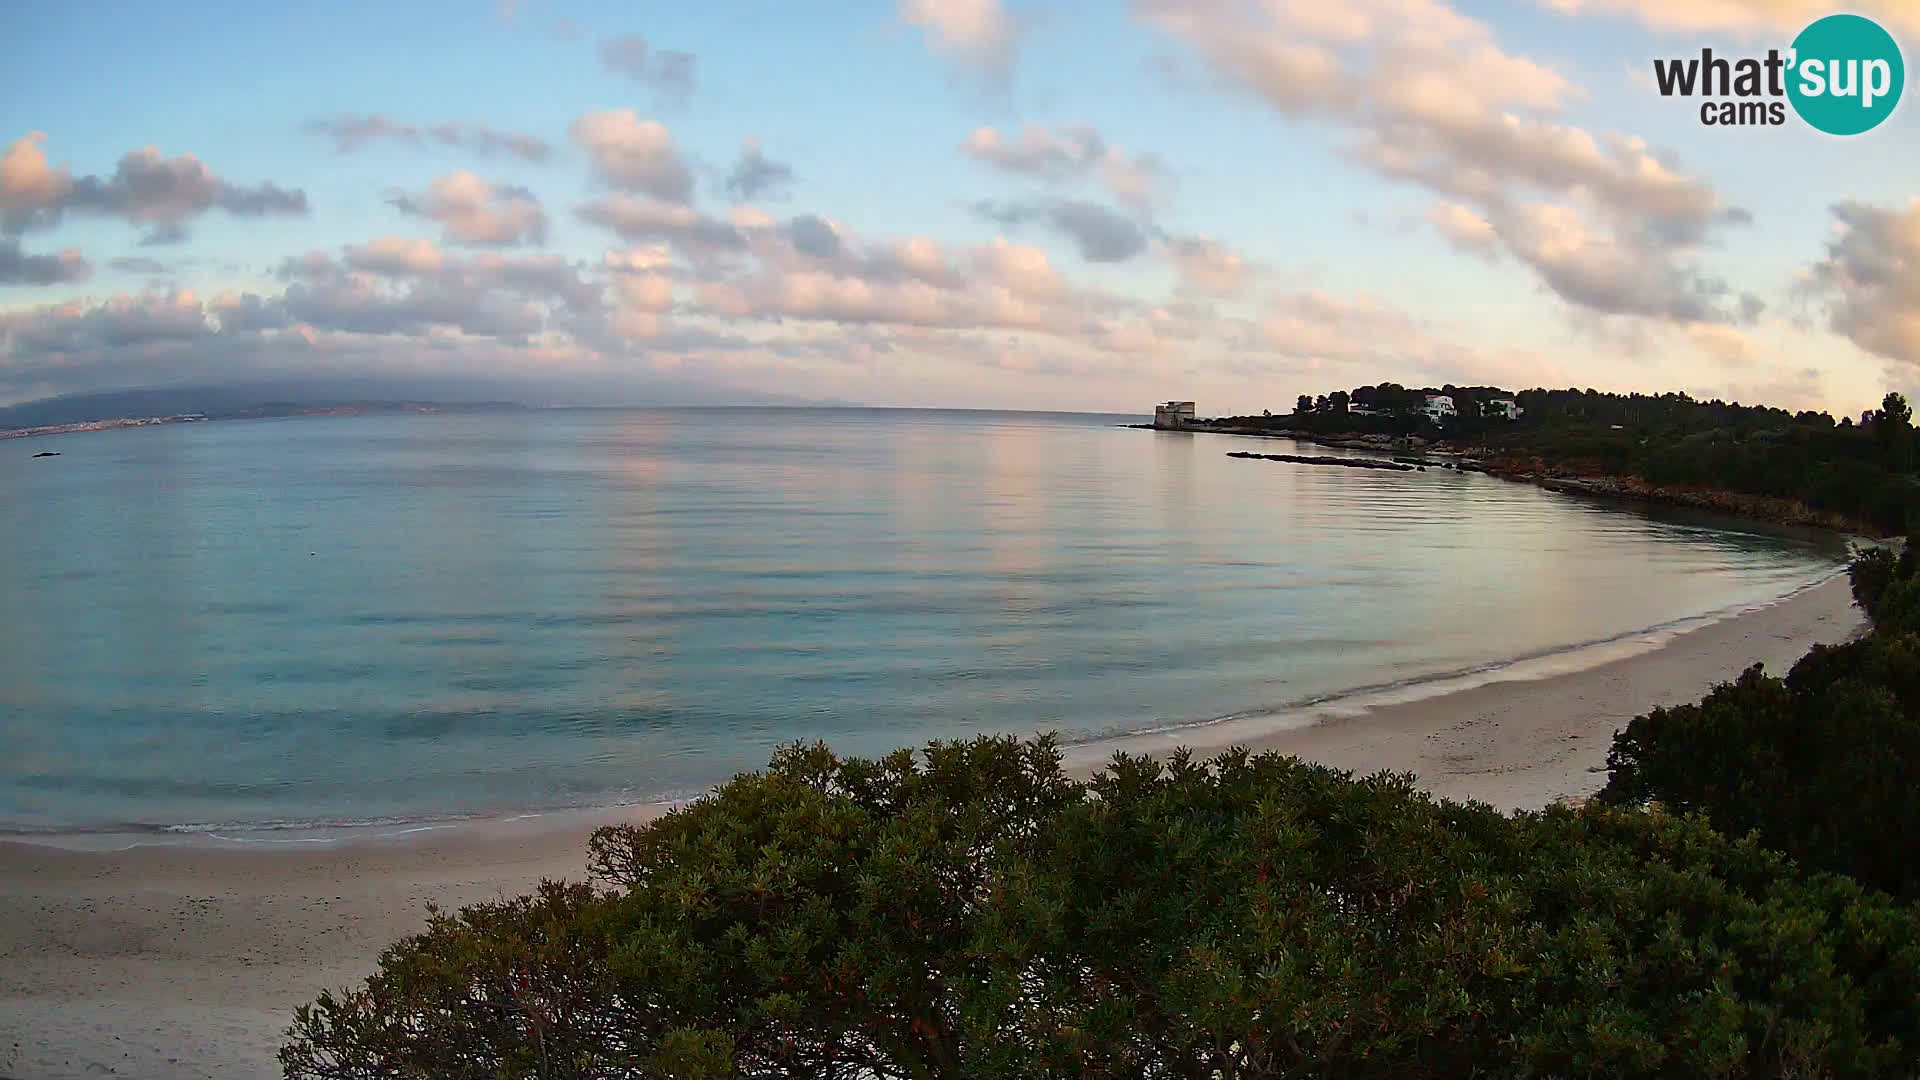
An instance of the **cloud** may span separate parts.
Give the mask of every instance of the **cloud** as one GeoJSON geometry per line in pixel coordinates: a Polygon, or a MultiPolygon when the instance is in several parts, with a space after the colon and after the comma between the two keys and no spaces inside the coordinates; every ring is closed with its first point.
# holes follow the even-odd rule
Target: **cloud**
{"type": "Polygon", "coordinates": [[[536,196],[526,188],[491,185],[473,173],[462,170],[437,178],[421,195],[398,194],[389,202],[404,213],[427,218],[443,225],[445,242],[482,246],[505,246],[545,243],[547,218],[536,196]]]}
{"type": "Polygon", "coordinates": [[[1828,301],[1829,327],[1866,351],[1904,364],[1920,365],[1920,197],[1903,208],[1885,208],[1850,200],[1831,207],[1835,229],[1825,260],[1813,266],[1807,274],[1806,290],[1828,301]]]}
{"type": "Polygon", "coordinates": [[[744,144],[740,155],[724,180],[724,190],[737,201],[746,202],[761,196],[782,194],[794,178],[793,170],[786,164],[767,158],[756,141],[749,138],[744,144]]]}
{"type": "Polygon", "coordinates": [[[995,77],[1005,77],[1010,73],[1022,32],[1022,26],[1005,12],[998,0],[900,0],[897,14],[903,22],[921,28],[934,48],[995,77]]]}
{"type": "Polygon", "coordinates": [[[906,275],[931,284],[950,285],[955,279],[955,272],[946,253],[937,243],[926,237],[912,237],[897,242],[879,258],[895,266],[906,275]]]}
{"type": "Polygon", "coordinates": [[[1363,294],[1345,297],[1318,291],[1283,293],[1270,299],[1260,329],[1269,347],[1292,358],[1374,364],[1403,364],[1427,347],[1428,337],[1411,316],[1375,297],[1363,294]]]}
{"type": "Polygon", "coordinates": [[[703,280],[693,292],[692,311],[721,319],[834,324],[844,327],[1037,333],[1080,342],[1090,341],[1099,314],[1125,305],[1117,299],[1070,289],[1041,249],[1000,239],[954,258],[925,237],[867,244],[821,218],[803,215],[783,229],[755,234],[756,271],[703,280]]]}
{"type": "Polygon", "coordinates": [[[138,242],[142,247],[179,245],[187,242],[189,235],[185,227],[177,223],[157,225],[144,234],[138,242]]]}
{"type": "Polygon", "coordinates": [[[59,208],[71,188],[71,175],[65,167],[55,168],[50,165],[42,147],[47,137],[41,132],[32,132],[12,143],[0,160],[0,226],[10,233],[22,231],[46,214],[57,216],[59,208]]]}
{"type": "MultiPolygon", "coordinates": [[[[953,252],[925,236],[867,240],[839,221],[807,212],[777,223],[758,212],[736,213],[732,222],[709,217],[687,206],[629,195],[610,195],[581,205],[581,219],[610,230],[635,246],[606,252],[602,264],[611,277],[615,311],[603,328],[618,339],[659,341],[662,318],[670,308],[676,319],[757,325],[752,335],[778,334],[783,342],[808,341],[838,357],[872,354],[819,336],[829,326],[838,334],[892,335],[912,332],[1036,334],[1071,349],[1102,350],[1113,335],[1108,328],[1138,305],[1120,296],[1069,287],[1042,249],[1001,238],[976,248],[953,252]]],[[[1005,360],[1004,342],[990,351],[1005,360]]],[[[941,349],[961,347],[942,338],[941,349]]]]}
{"type": "Polygon", "coordinates": [[[309,209],[304,191],[283,189],[269,181],[248,187],[222,184],[217,206],[235,216],[254,217],[274,215],[305,215],[309,209]]]}
{"type": "Polygon", "coordinates": [[[661,313],[670,310],[674,303],[674,285],[672,279],[663,274],[655,273],[624,274],[614,282],[615,293],[625,308],[653,313],[661,313]]]}
{"type": "Polygon", "coordinates": [[[1057,184],[1096,176],[1118,200],[1142,210],[1159,201],[1170,181],[1164,166],[1156,156],[1148,154],[1131,156],[1111,146],[1091,126],[1075,125],[1054,129],[1030,124],[1016,136],[1004,136],[990,126],[976,129],[961,146],[962,152],[975,160],[1008,173],[1057,184]]]}
{"type": "MultiPolygon", "coordinates": [[[[622,192],[582,205],[582,218],[631,239],[586,267],[558,258],[461,253],[420,237],[385,237],[285,261],[280,295],[230,294],[191,303],[176,294],[150,294],[0,316],[0,395],[21,393],[18,372],[33,371],[37,391],[148,380],[135,372],[166,369],[169,380],[199,368],[325,364],[328,370],[375,360],[416,370],[429,363],[461,363],[688,366],[760,382],[780,374],[794,387],[801,370],[875,382],[840,384],[830,397],[939,383],[941,394],[963,393],[981,369],[1066,380],[1155,391],[1170,376],[1198,391],[1222,370],[1255,377],[1332,362],[1330,356],[1387,358],[1397,372],[1457,362],[1489,368],[1523,359],[1457,347],[1402,314],[1349,299],[1267,305],[1258,319],[1223,315],[1193,296],[1157,304],[1071,284],[1041,248],[1006,238],[954,249],[922,236],[864,237],[845,222],[806,212],[775,222],[757,214],[721,221],[684,206],[622,192]]],[[[1241,258],[1211,237],[1154,235],[1149,247],[1180,266],[1184,288],[1213,297],[1245,289],[1241,258]]]]}
{"type": "Polygon", "coordinates": [[[1282,292],[1268,299],[1257,330],[1266,355],[1262,360],[1292,370],[1313,372],[1320,386],[1389,380],[1415,383],[1454,382],[1526,387],[1564,384],[1567,374],[1550,358],[1533,352],[1462,343],[1457,335],[1434,326],[1380,298],[1366,293],[1342,295],[1319,290],[1282,292]]]}
{"type": "Polygon", "coordinates": [[[204,306],[191,291],[139,295],[122,295],[98,304],[78,301],[0,314],[0,343],[5,345],[5,355],[18,359],[55,356],[140,345],[158,341],[172,342],[194,340],[212,333],[204,306]]]}
{"type": "Polygon", "coordinates": [[[136,256],[111,259],[108,266],[118,272],[154,275],[166,274],[171,271],[169,265],[153,258],[136,256]]]}
{"type": "Polygon", "coordinates": [[[673,254],[670,248],[663,244],[650,244],[622,250],[608,250],[603,257],[603,267],[612,273],[648,273],[665,271],[673,267],[673,254]]]}
{"type": "Polygon", "coordinates": [[[175,225],[217,206],[237,216],[298,215],[308,211],[303,192],[284,189],[269,181],[251,186],[235,185],[217,178],[207,166],[189,153],[166,159],[157,148],[149,147],[123,154],[112,177],[104,179],[88,176],[75,181],[64,202],[67,209],[120,217],[137,224],[175,225]]]}
{"type": "Polygon", "coordinates": [[[992,127],[977,128],[962,146],[963,152],[974,159],[1006,171],[1051,181],[1060,181],[1083,175],[1097,164],[1107,151],[1097,131],[1085,126],[1068,127],[1055,131],[1039,126],[1028,126],[1015,138],[1004,138],[992,127]]]}
{"type": "Polygon", "coordinates": [[[66,168],[51,169],[40,145],[45,136],[35,132],[15,142],[0,160],[0,223],[10,233],[54,224],[67,212],[107,216],[150,227],[160,243],[184,238],[187,222],[215,208],[236,216],[305,215],[309,207],[301,190],[283,188],[270,181],[241,186],[222,179],[191,153],[168,159],[152,146],[123,154],[111,177],[85,176],[74,179],[66,168]]]}
{"type": "Polygon", "coordinates": [[[470,289],[496,288],[544,302],[560,305],[577,314],[591,314],[600,308],[603,296],[602,285],[584,277],[576,265],[559,256],[536,256],[510,257],[489,253],[475,256],[463,262],[450,264],[445,272],[454,276],[461,285],[470,289]]]}
{"type": "Polygon", "coordinates": [[[573,140],[587,151],[600,180],[620,190],[642,192],[667,202],[688,203],[692,193],[692,177],[667,128],[653,120],[642,121],[633,110],[613,110],[582,114],[569,129],[573,140]]]}
{"type": "Polygon", "coordinates": [[[708,313],[734,319],[767,319],[813,321],[833,323],[973,329],[989,326],[1032,327],[1039,316],[1025,315],[1019,301],[1008,295],[996,309],[991,298],[979,294],[947,290],[912,280],[872,280],[831,271],[770,270],[743,280],[705,283],[698,291],[698,306],[708,313]]]}
{"type": "Polygon", "coordinates": [[[576,211],[583,221],[611,230],[628,242],[663,241],[694,262],[703,264],[744,254],[747,247],[746,234],[739,226],[704,215],[687,205],[616,194],[585,202],[576,211]]]}
{"type": "Polygon", "coordinates": [[[1757,349],[1751,337],[1742,331],[1733,327],[1715,324],[1695,324],[1684,327],[1684,332],[1698,350],[1723,367],[1734,368],[1746,367],[1754,361],[1757,349]]]}
{"type": "Polygon", "coordinates": [[[1046,253],[1040,249],[996,238],[991,245],[978,249],[973,258],[976,267],[991,284],[1024,298],[1055,298],[1067,293],[1065,282],[1052,266],[1046,253]]]}
{"type": "Polygon", "coordinates": [[[778,222],[743,214],[736,223],[705,216],[684,205],[621,193],[590,201],[581,216],[638,239],[585,267],[554,256],[464,255],[420,237],[386,237],[284,260],[279,294],[224,294],[207,300],[188,293],[125,295],[0,315],[0,398],[144,382],[210,372],[381,364],[419,371],[432,364],[601,365],[603,370],[690,365],[759,383],[799,364],[816,370],[907,364],[909,355],[974,366],[1085,374],[1108,362],[1101,345],[1134,304],[1124,298],[1070,288],[1040,249],[1007,240],[956,252],[920,236],[867,240],[822,215],[803,214],[778,222]]]}
{"type": "Polygon", "coordinates": [[[291,319],[315,328],[374,335],[424,336],[436,328],[449,328],[467,336],[525,339],[543,327],[542,312],[535,304],[496,292],[472,294],[438,282],[425,282],[400,290],[389,289],[370,277],[351,276],[289,285],[284,296],[284,308],[291,319]]]}
{"type": "Polygon", "coordinates": [[[1499,251],[1499,237],[1491,223],[1473,209],[1458,203],[1448,202],[1434,207],[1429,214],[1429,221],[1455,248],[1490,259],[1499,251]]]}
{"type": "Polygon", "coordinates": [[[1093,262],[1118,262],[1133,258],[1146,249],[1146,234],[1132,221],[1099,205],[1073,200],[1060,200],[1048,210],[1048,219],[1054,227],[1071,238],[1084,259],[1093,262]]]}
{"type": "Polygon", "coordinates": [[[642,36],[633,35],[607,41],[602,45],[600,53],[603,66],[649,88],[665,103],[682,104],[689,98],[694,88],[696,57],[686,52],[652,49],[642,36]]]}
{"type": "Polygon", "coordinates": [[[395,282],[347,270],[323,255],[277,297],[233,292],[208,299],[188,290],[129,294],[0,313],[0,397],[18,397],[20,388],[41,393],[179,381],[195,372],[226,379],[250,369],[341,372],[357,361],[367,361],[362,370],[416,370],[438,352],[447,369],[470,373],[477,362],[509,356],[523,366],[549,348],[547,326],[571,313],[565,305],[516,291],[506,272],[482,259],[434,277],[395,282]]]}
{"type": "Polygon", "coordinates": [[[252,293],[227,292],[216,296],[206,302],[204,308],[217,332],[231,337],[242,333],[282,329],[289,326],[289,318],[280,297],[271,298],[252,293]]]}
{"type": "Polygon", "coordinates": [[[68,250],[55,254],[27,254],[22,251],[18,241],[10,237],[0,237],[0,285],[46,285],[74,282],[86,279],[91,273],[91,265],[77,250],[68,250]]]}
{"type": "Polygon", "coordinates": [[[839,233],[829,221],[815,215],[808,214],[795,217],[788,225],[788,236],[795,250],[814,258],[831,259],[840,254],[841,244],[839,233]]]}
{"type": "Polygon", "coordinates": [[[447,258],[431,241],[417,238],[386,237],[373,240],[364,245],[347,248],[344,254],[346,266],[354,270],[390,276],[421,275],[437,273],[446,266],[447,258]]]}
{"type": "Polygon", "coordinates": [[[1034,222],[1041,222],[1070,240],[1083,258],[1090,262],[1121,262],[1132,258],[1147,250],[1148,236],[1144,229],[1132,220],[1096,204],[1072,199],[1029,201],[982,201],[971,207],[977,215],[1001,224],[1015,227],[1034,222]]]}
{"type": "Polygon", "coordinates": [[[779,272],[828,273],[875,283],[895,284],[914,282],[942,289],[965,289],[968,279],[953,255],[927,237],[911,237],[893,242],[864,240],[844,223],[812,214],[801,214],[779,227],[757,227],[745,229],[742,234],[754,259],[762,269],[779,272]]]}
{"type": "Polygon", "coordinates": [[[1110,147],[1101,162],[1099,171],[1102,182],[1115,198],[1138,209],[1147,209],[1162,200],[1172,185],[1172,177],[1157,155],[1143,154],[1130,157],[1110,147]]]}
{"type": "Polygon", "coordinates": [[[1750,36],[1764,33],[1791,34],[1819,18],[1843,10],[1869,16],[1889,26],[1920,33],[1920,15],[1907,0],[1859,0],[1837,7],[1828,0],[1536,0],[1541,6],[1564,15],[1632,17],[1655,30],[1675,32],[1728,31],[1750,36]]]}
{"type": "Polygon", "coordinates": [[[1552,290],[1574,304],[1605,314],[1636,315],[1681,322],[1728,321],[1751,317],[1759,300],[1733,294],[1726,284],[1683,264],[1651,257],[1647,248],[1616,235],[1592,230],[1578,213],[1560,205],[1536,204],[1500,210],[1491,225],[1508,251],[1535,269],[1552,290]]]}
{"type": "Polygon", "coordinates": [[[1332,122],[1343,135],[1343,153],[1366,168],[1442,195],[1448,202],[1436,222],[1450,242],[1485,255],[1493,238],[1534,269],[1549,288],[1576,307],[1678,320],[1737,318],[1738,305],[1717,301],[1728,291],[1692,266],[1692,250],[1718,229],[1751,220],[1743,210],[1725,205],[1710,185],[1677,169],[1670,159],[1633,136],[1591,133],[1552,118],[1578,91],[1558,71],[1503,50],[1488,27],[1441,0],[1359,0],[1336,8],[1288,2],[1249,9],[1222,1],[1141,0],[1138,9],[1150,23],[1184,42],[1206,62],[1218,84],[1254,96],[1285,116],[1332,122]],[[1653,290],[1676,287],[1688,293],[1671,303],[1658,302],[1653,290]],[[1636,264],[1651,285],[1635,287],[1623,277],[1636,264]]]}
{"type": "Polygon", "coordinates": [[[774,222],[772,217],[758,208],[743,205],[732,207],[728,212],[728,222],[738,229],[746,230],[772,228],[774,222]]]}
{"type": "Polygon", "coordinates": [[[1382,172],[1482,206],[1495,206],[1513,201],[1517,193],[1530,190],[1583,199],[1620,228],[1641,234],[1650,243],[1668,246],[1693,244],[1715,226],[1748,223],[1750,214],[1724,205],[1705,182],[1677,173],[1641,140],[1615,135],[1596,137],[1581,129],[1520,120],[1508,114],[1469,132],[1448,130],[1423,135],[1407,132],[1378,135],[1357,150],[1357,156],[1382,172]]]}
{"type": "Polygon", "coordinates": [[[1190,290],[1219,295],[1231,295],[1240,289],[1247,271],[1242,258],[1223,243],[1211,237],[1188,235],[1168,237],[1167,249],[1180,274],[1183,285],[1190,290]]]}
{"type": "Polygon", "coordinates": [[[347,114],[332,119],[310,121],[304,129],[331,138],[338,153],[354,152],[378,141],[390,141],[417,147],[433,144],[470,151],[488,157],[502,154],[535,163],[546,161],[552,153],[548,141],[532,135],[502,130],[479,124],[452,122],[418,125],[400,122],[381,114],[347,114]]]}
{"type": "Polygon", "coordinates": [[[450,329],[463,335],[521,342],[561,326],[593,326],[604,313],[604,289],[557,255],[512,257],[489,253],[459,259],[417,239],[385,238],[345,249],[338,260],[321,251],[286,263],[280,273],[290,281],[281,303],[288,320],[326,331],[416,337],[450,329]]]}

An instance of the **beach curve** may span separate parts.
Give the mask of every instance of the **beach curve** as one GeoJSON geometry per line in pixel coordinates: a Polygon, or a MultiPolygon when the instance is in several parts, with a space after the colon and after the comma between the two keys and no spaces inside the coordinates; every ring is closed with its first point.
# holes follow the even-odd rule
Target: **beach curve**
{"type": "MultiPolygon", "coordinates": [[[[324,987],[349,986],[370,972],[381,948],[420,926],[428,903],[455,906],[520,893],[542,878],[583,876],[586,835],[599,824],[657,816],[665,806],[652,804],[576,814],[526,817],[476,827],[407,831],[347,843],[254,845],[154,844],[113,851],[77,850],[23,842],[0,842],[0,965],[10,976],[0,988],[0,1075],[32,1077],[255,1077],[277,1073],[272,1057],[293,1009],[324,987]]],[[[1606,750],[1614,730],[1650,708],[1690,701],[1756,662],[1782,672],[1814,644],[1842,642],[1863,626],[1842,575],[1770,604],[1676,632],[1655,647],[1536,678],[1508,671],[1400,699],[1347,699],[1280,723],[1264,715],[1261,728],[1227,722],[1126,736],[1067,748],[1070,767],[1088,772],[1113,751],[1160,754],[1182,744],[1206,752],[1232,745],[1294,754],[1343,769],[1410,771],[1435,795],[1519,810],[1591,794],[1603,784],[1606,750]]]]}

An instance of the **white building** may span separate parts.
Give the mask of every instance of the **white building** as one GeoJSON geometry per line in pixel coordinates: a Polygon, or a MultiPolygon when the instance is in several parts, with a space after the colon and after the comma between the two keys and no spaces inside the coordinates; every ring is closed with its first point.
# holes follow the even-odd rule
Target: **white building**
{"type": "Polygon", "coordinates": [[[1154,422],[1153,426],[1158,429],[1180,429],[1191,425],[1195,418],[1195,401],[1170,401],[1155,407],[1154,422]]]}
{"type": "Polygon", "coordinates": [[[1489,417],[1499,417],[1511,421],[1520,418],[1525,410],[1513,399],[1497,398],[1487,400],[1482,403],[1482,415],[1489,417]]]}
{"type": "Polygon", "coordinates": [[[1427,394],[1420,412],[1435,423],[1441,423],[1445,418],[1457,416],[1457,411],[1453,397],[1445,394],[1427,394]]]}

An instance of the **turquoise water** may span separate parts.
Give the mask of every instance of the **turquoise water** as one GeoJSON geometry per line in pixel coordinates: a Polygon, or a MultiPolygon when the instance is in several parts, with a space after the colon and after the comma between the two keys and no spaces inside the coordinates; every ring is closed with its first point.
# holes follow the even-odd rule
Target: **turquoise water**
{"type": "Polygon", "coordinates": [[[939,736],[1052,729],[1077,740],[1208,719],[1500,664],[1778,597],[1836,567],[1838,544],[1613,509],[1482,476],[1321,468],[1226,458],[1251,441],[1120,429],[1114,416],[859,410],[729,409],[404,415],[187,424],[0,443],[0,830],[29,831],[167,829],[417,820],[652,799],[693,793],[800,737],[870,753],[939,736]]]}

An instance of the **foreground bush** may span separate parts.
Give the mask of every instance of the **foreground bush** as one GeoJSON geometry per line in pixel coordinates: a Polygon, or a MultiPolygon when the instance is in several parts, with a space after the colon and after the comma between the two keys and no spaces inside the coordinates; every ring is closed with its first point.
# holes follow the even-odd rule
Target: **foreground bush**
{"type": "Polygon", "coordinates": [[[1853,593],[1875,622],[1867,637],[1835,647],[1816,647],[1783,679],[1767,676],[1757,666],[1698,703],[1658,710],[1637,719],[1616,736],[1609,758],[1610,779],[1602,798],[1621,805],[1655,801],[1672,810],[1698,812],[1729,835],[1752,834],[1809,867],[1845,873],[1900,897],[1920,900],[1920,658],[1919,581],[1911,548],[1903,557],[1882,550],[1862,555],[1853,565],[1853,593]]]}
{"type": "Polygon", "coordinates": [[[1854,599],[1873,622],[1876,630],[1891,632],[1920,631],[1920,551],[1910,539],[1899,553],[1889,548],[1872,548],[1858,553],[1849,568],[1854,599]]]}
{"type": "Polygon", "coordinates": [[[1034,1077],[1913,1075],[1920,1066],[1920,931],[1915,912],[1838,876],[1805,877],[1777,853],[1717,835],[1697,819],[1598,808],[1514,816],[1429,799],[1398,775],[1360,779],[1292,759],[1229,753],[1208,764],[1120,758],[1088,783],[1064,777],[1052,743],[986,739],[868,763],[796,746],[688,808],[643,827],[601,830],[590,860],[609,890],[549,883],[535,897],[467,909],[390,948],[367,984],[301,1009],[281,1055],[288,1077],[1034,1077]]]}

